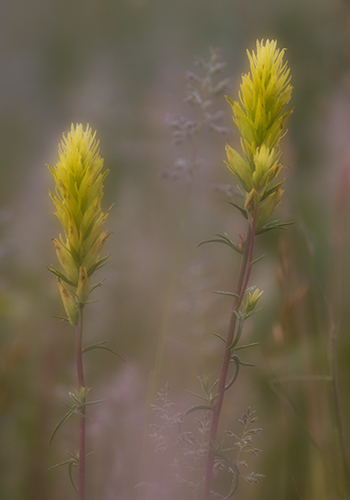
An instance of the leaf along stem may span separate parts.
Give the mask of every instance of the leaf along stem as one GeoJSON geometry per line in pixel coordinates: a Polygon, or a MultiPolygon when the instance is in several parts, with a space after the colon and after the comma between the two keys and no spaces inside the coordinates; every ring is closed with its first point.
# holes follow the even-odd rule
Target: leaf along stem
{"type": "Polygon", "coordinates": [[[254,243],[257,213],[257,208],[255,208],[252,219],[252,223],[248,227],[236,288],[236,296],[234,296],[232,310],[225,348],[218,388],[218,393],[213,412],[209,437],[209,448],[207,458],[206,471],[203,495],[203,500],[210,500],[211,488],[215,455],[215,445],[223,402],[229,365],[230,363],[232,348],[234,344],[234,340],[236,328],[237,313],[244,297],[248,284],[251,272],[253,258],[254,243]]]}

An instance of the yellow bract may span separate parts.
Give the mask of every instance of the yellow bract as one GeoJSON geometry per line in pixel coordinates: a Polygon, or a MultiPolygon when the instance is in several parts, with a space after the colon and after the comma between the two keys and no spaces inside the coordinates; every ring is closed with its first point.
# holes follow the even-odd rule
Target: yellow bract
{"type": "Polygon", "coordinates": [[[255,209],[259,209],[259,204],[263,201],[264,208],[258,218],[260,225],[265,223],[267,214],[274,210],[282,193],[281,190],[269,188],[269,184],[275,179],[282,167],[278,162],[280,157],[279,142],[282,135],[285,120],[292,111],[282,114],[282,110],[290,100],[292,89],[290,82],[290,72],[287,63],[283,63],[284,50],[278,50],[276,41],[257,41],[257,50],[251,54],[247,51],[250,64],[250,72],[242,76],[242,81],[239,96],[239,102],[234,102],[228,98],[233,111],[233,119],[242,134],[241,144],[244,158],[227,145],[226,149],[229,168],[239,180],[246,193],[245,207],[250,213],[255,209]],[[272,199],[267,201],[271,195],[272,199]]]}
{"type": "Polygon", "coordinates": [[[100,253],[109,234],[102,229],[109,213],[102,213],[101,202],[103,195],[103,181],[108,171],[102,173],[103,161],[99,154],[98,143],[89,126],[84,130],[81,124],[75,126],[72,124],[71,129],[67,136],[63,136],[59,149],[59,160],[54,168],[49,167],[55,179],[55,194],[49,192],[55,207],[55,213],[63,226],[64,236],[59,235],[59,240],[54,240],[57,255],[64,272],[58,271],[52,267],[51,271],[58,276],[61,295],[68,316],[72,324],[76,324],[76,316],[74,308],[82,307],[88,298],[90,278],[94,271],[100,267],[106,262],[107,258],[100,259],[100,253]],[[72,291],[66,288],[68,284],[72,291]]]}

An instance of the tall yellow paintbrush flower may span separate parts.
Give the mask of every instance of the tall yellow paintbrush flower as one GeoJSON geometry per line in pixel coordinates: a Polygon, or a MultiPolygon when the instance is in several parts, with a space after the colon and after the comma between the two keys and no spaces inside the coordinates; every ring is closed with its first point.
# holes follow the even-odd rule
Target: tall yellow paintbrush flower
{"type": "MultiPolygon", "coordinates": [[[[262,292],[256,289],[252,295],[248,288],[252,268],[255,236],[269,230],[282,227],[289,223],[268,222],[282,195],[281,182],[274,182],[281,169],[279,143],[283,133],[284,123],[291,111],[283,113],[284,108],[290,100],[292,90],[288,65],[283,62],[284,50],[277,50],[277,41],[257,41],[256,52],[248,53],[250,72],[243,75],[239,96],[239,103],[227,98],[232,108],[234,120],[241,134],[242,155],[227,144],[226,149],[229,168],[239,181],[244,197],[244,206],[240,206],[233,200],[229,201],[248,219],[246,238],[241,237],[239,245],[235,244],[227,235],[217,234],[215,239],[206,241],[223,243],[242,255],[233,302],[232,312],[227,335],[222,365],[215,398],[209,397],[212,408],[212,417],[209,434],[209,443],[203,494],[203,500],[212,499],[212,480],[216,457],[224,460],[230,464],[233,475],[231,491],[226,498],[232,498],[238,486],[240,462],[233,460],[230,454],[226,455],[221,444],[216,443],[222,407],[226,390],[235,382],[241,362],[235,351],[252,345],[238,345],[243,329],[243,324],[248,317],[257,312],[256,306],[262,292]],[[233,361],[236,367],[233,378],[227,383],[229,368],[233,361]]],[[[244,417],[249,421],[249,414],[244,417]]]]}
{"type": "Polygon", "coordinates": [[[252,220],[252,214],[256,211],[256,230],[259,231],[264,225],[277,206],[283,192],[280,188],[283,181],[270,188],[271,183],[278,175],[283,165],[279,164],[280,155],[279,144],[283,131],[284,123],[291,111],[282,114],[282,110],[290,100],[292,89],[290,82],[290,73],[287,63],[283,63],[284,50],[277,50],[277,41],[257,41],[257,50],[251,54],[247,51],[250,64],[250,73],[243,75],[239,96],[240,102],[234,102],[228,98],[233,110],[233,119],[241,133],[241,145],[244,157],[227,144],[226,149],[228,161],[227,165],[237,178],[246,193],[244,208],[250,221],[252,220]]]}
{"type": "Polygon", "coordinates": [[[95,138],[96,133],[92,134],[91,128],[87,126],[85,132],[81,124],[75,126],[72,124],[71,129],[67,136],[63,136],[59,149],[59,160],[55,167],[49,167],[55,179],[55,194],[49,192],[55,207],[55,212],[62,225],[64,232],[64,237],[60,234],[58,239],[54,239],[57,256],[63,269],[63,273],[51,266],[50,270],[58,277],[58,284],[65,310],[72,325],[76,325],[78,320],[78,312],[85,304],[91,291],[90,284],[91,275],[108,261],[108,257],[99,258],[104,244],[108,237],[108,233],[102,229],[109,213],[101,211],[101,200],[103,196],[103,181],[109,170],[102,173],[103,161],[99,154],[98,143],[95,138]]]}

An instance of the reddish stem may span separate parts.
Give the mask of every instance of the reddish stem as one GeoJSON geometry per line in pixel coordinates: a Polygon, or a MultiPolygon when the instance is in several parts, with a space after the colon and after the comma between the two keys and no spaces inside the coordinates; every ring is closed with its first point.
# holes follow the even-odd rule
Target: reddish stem
{"type": "MultiPolygon", "coordinates": [[[[85,500],[85,404],[85,398],[84,398],[82,407],[80,408],[79,425],[79,460],[78,483],[78,500],[85,500]]],[[[79,388],[79,392],[85,388],[82,355],[82,343],[83,321],[83,310],[80,308],[76,336],[76,365],[79,388]]]]}
{"type": "Polygon", "coordinates": [[[221,411],[223,403],[227,377],[231,356],[232,347],[237,319],[236,313],[239,309],[248,285],[251,269],[254,245],[257,211],[255,207],[251,226],[249,225],[237,283],[236,290],[237,297],[234,298],[233,306],[230,321],[225,348],[224,356],[220,376],[218,387],[218,393],[213,412],[209,437],[209,447],[207,460],[205,480],[203,496],[203,500],[210,500],[211,487],[215,455],[215,443],[217,435],[221,411]]]}

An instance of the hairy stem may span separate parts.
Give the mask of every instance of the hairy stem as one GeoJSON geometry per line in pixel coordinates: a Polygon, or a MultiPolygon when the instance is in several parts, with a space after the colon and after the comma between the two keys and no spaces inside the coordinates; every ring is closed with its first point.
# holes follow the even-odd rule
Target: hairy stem
{"type": "MultiPolygon", "coordinates": [[[[85,404],[85,398],[84,398],[82,407],[80,408],[79,425],[79,460],[78,483],[78,500],[85,500],[85,414],[86,412],[84,402],[85,404]]],[[[83,368],[82,351],[83,316],[83,309],[80,307],[76,335],[76,367],[80,394],[85,387],[83,368]]]]}
{"type": "Polygon", "coordinates": [[[248,284],[251,271],[251,265],[252,261],[254,244],[257,209],[255,209],[253,216],[252,223],[248,228],[236,288],[237,297],[234,298],[233,305],[228,332],[226,342],[224,355],[218,387],[218,393],[213,412],[209,437],[209,447],[207,459],[206,471],[204,487],[203,500],[209,500],[210,498],[213,469],[215,457],[215,444],[224,397],[226,382],[231,357],[232,345],[234,338],[237,317],[236,315],[242,302],[248,284]]]}

